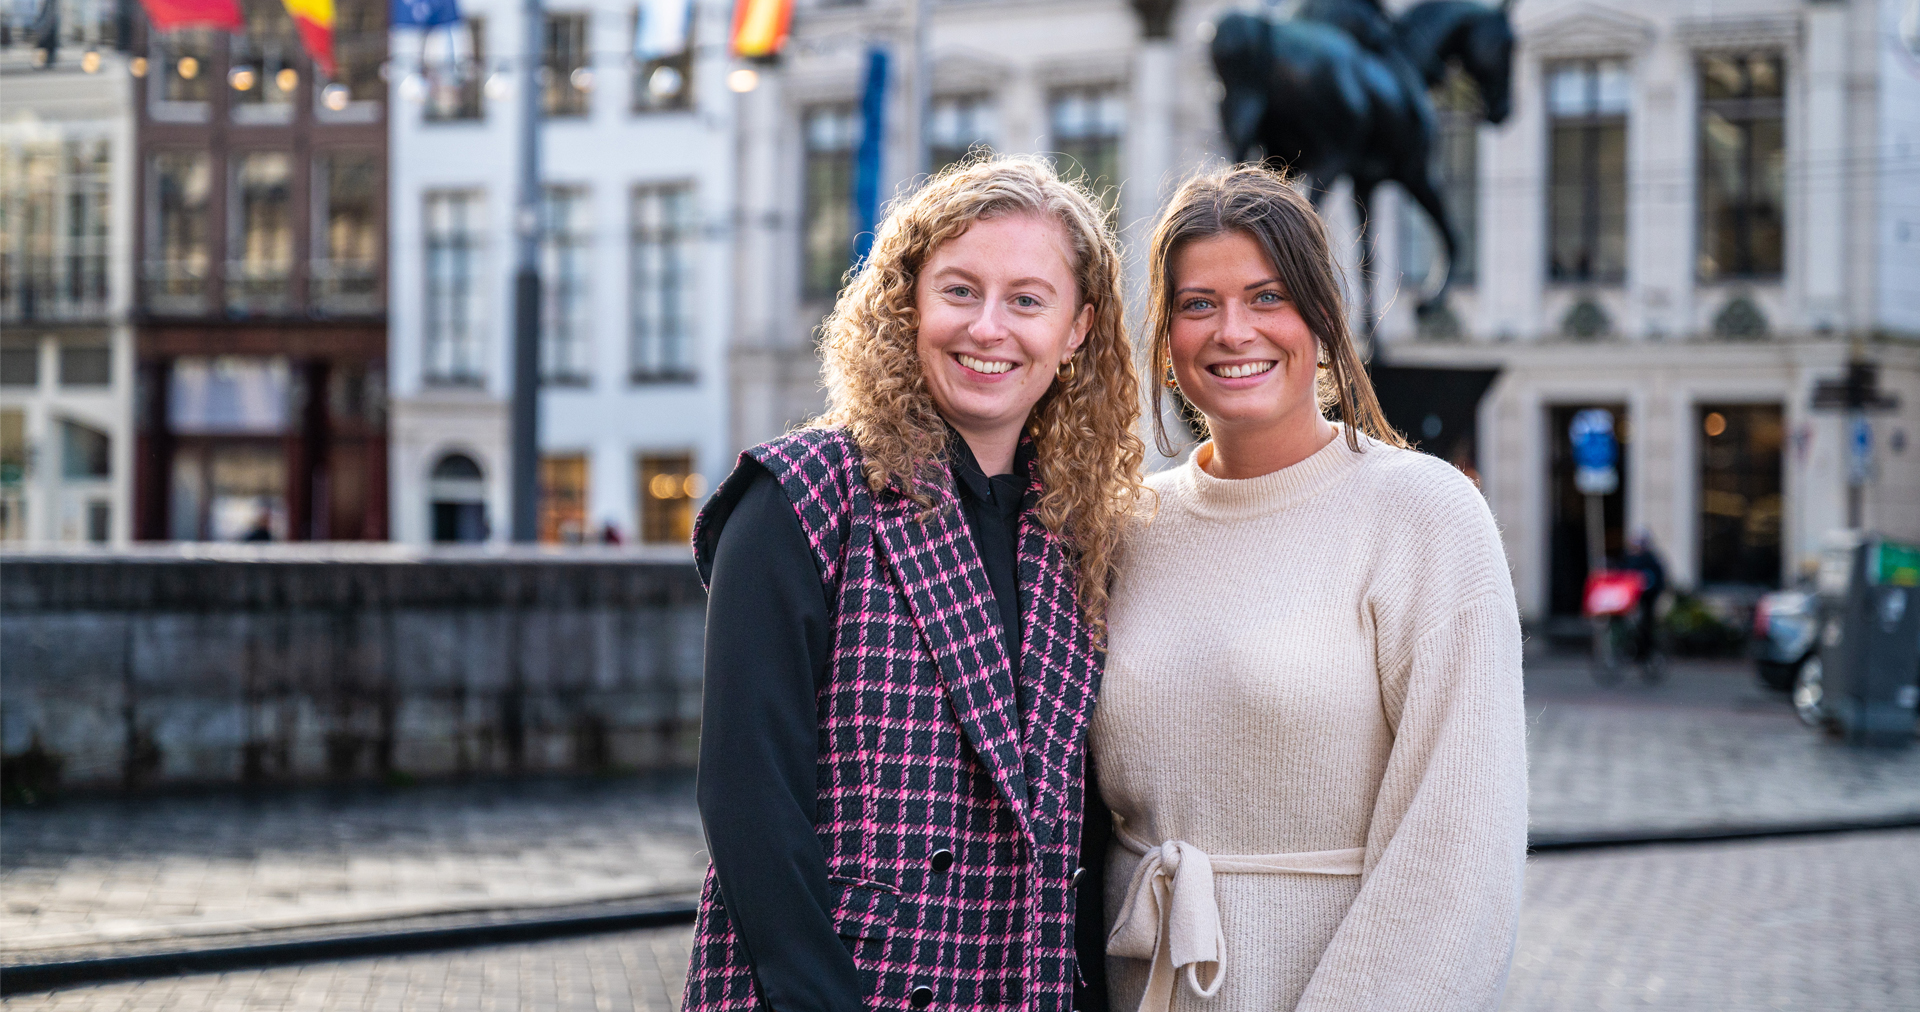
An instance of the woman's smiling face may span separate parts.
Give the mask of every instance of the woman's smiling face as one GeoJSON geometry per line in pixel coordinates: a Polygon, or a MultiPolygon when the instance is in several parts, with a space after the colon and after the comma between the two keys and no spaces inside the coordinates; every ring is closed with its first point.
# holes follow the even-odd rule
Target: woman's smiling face
{"type": "Polygon", "coordinates": [[[1182,393],[1206,418],[1214,433],[1278,430],[1320,417],[1315,388],[1319,345],[1257,241],[1242,232],[1231,232],[1189,242],[1175,253],[1172,266],[1174,308],[1169,337],[1171,360],[1182,393]]]}
{"type": "Polygon", "coordinates": [[[976,221],[963,233],[934,249],[920,273],[915,293],[918,328],[917,346],[927,387],[942,416],[970,441],[1023,426],[1033,407],[1051,385],[1060,366],[1083,342],[1093,321],[1093,308],[1082,302],[1072,267],[1065,228],[1048,216],[1032,213],[1009,213],[976,221]]]}

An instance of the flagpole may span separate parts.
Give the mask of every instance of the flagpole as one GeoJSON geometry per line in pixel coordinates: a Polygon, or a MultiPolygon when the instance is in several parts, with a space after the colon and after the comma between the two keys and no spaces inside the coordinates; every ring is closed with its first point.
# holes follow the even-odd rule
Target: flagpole
{"type": "Polygon", "coordinates": [[[544,8],[541,0],[523,0],[525,27],[518,96],[520,101],[518,174],[514,223],[516,234],[516,268],[514,288],[513,377],[511,409],[511,535],[513,542],[530,543],[538,539],[539,388],[540,298],[541,191],[539,169],[539,147],[543,94],[544,8]]]}

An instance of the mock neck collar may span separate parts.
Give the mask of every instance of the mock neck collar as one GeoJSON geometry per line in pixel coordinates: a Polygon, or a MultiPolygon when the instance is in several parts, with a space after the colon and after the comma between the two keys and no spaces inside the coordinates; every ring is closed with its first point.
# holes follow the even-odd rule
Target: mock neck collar
{"type": "Polygon", "coordinates": [[[1007,513],[1017,511],[1025,490],[1025,476],[1029,473],[1035,454],[1033,440],[1023,436],[1016,450],[1010,474],[987,476],[965,438],[949,426],[948,461],[954,477],[956,491],[979,502],[992,505],[1007,513]]]}
{"type": "MultiPolygon", "coordinates": [[[[1222,479],[1209,474],[1201,464],[1212,457],[1213,442],[1202,443],[1176,472],[1177,481],[1194,513],[1213,519],[1236,520],[1269,514],[1290,507],[1322,491],[1352,472],[1364,460],[1364,454],[1348,449],[1344,427],[1335,422],[1335,437],[1319,450],[1293,465],[1250,479],[1222,479]]],[[[1381,446],[1363,434],[1359,437],[1362,451],[1377,451],[1381,446]]]]}

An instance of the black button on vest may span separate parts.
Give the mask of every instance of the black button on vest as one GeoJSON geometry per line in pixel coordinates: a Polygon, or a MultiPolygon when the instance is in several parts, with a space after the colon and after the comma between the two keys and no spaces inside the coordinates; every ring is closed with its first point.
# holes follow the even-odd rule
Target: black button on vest
{"type": "Polygon", "coordinates": [[[909,998],[911,1006],[916,1009],[924,1009],[931,1005],[934,996],[931,988],[926,986],[920,986],[913,989],[909,998]]]}
{"type": "Polygon", "coordinates": [[[945,872],[951,867],[954,861],[954,854],[949,850],[944,848],[932,853],[930,860],[930,864],[934,872],[945,872]]]}

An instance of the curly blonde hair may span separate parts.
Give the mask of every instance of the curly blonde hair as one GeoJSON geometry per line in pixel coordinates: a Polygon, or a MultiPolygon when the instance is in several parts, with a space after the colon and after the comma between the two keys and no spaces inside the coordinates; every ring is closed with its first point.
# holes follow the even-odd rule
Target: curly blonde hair
{"type": "Polygon", "coordinates": [[[1042,492],[1036,509],[1039,522],[1071,545],[1079,560],[1079,600],[1102,639],[1108,588],[1120,535],[1142,492],[1140,472],[1145,447],[1134,431],[1142,399],[1123,317],[1120,255],[1102,212],[1080,187],[1061,179],[1049,163],[1029,157],[975,156],[934,176],[919,190],[895,202],[877,229],[871,253],[850,279],[823,325],[822,349],[829,409],[812,424],[845,427],[862,450],[868,485],[877,496],[889,488],[930,509],[949,433],[924,380],[917,344],[916,287],[919,274],[935,248],[965,232],[976,221],[1004,214],[1040,213],[1062,224],[1082,305],[1093,306],[1093,323],[1071,366],[1038,401],[1028,419],[1042,492]]]}

